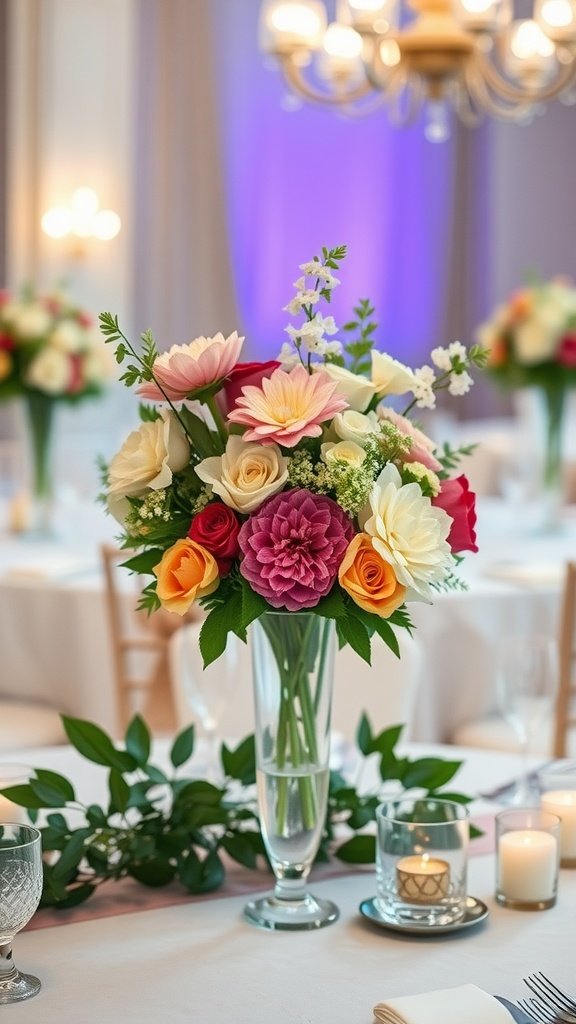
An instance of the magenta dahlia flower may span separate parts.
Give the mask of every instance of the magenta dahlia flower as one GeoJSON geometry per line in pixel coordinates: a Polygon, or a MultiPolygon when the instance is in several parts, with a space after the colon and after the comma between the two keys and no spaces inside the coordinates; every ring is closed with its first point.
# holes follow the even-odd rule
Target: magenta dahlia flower
{"type": "Polygon", "coordinates": [[[242,525],[238,539],[243,557],[240,566],[241,573],[251,584],[255,592],[264,597],[272,607],[296,611],[314,607],[331,589],[348,545],[354,534],[353,524],[336,502],[327,497],[316,495],[305,489],[293,489],[270,498],[242,525]]]}

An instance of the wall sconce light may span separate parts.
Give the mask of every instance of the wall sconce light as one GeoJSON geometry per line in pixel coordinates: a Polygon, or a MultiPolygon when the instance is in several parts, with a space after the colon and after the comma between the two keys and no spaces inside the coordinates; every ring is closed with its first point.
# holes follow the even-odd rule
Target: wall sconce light
{"type": "Polygon", "coordinates": [[[99,200],[95,191],[87,186],[74,190],[69,206],[55,207],[45,212],[41,220],[42,229],[50,238],[59,239],[72,235],[80,239],[92,237],[102,240],[110,240],[118,234],[121,228],[121,219],[114,210],[99,209],[99,200]]]}

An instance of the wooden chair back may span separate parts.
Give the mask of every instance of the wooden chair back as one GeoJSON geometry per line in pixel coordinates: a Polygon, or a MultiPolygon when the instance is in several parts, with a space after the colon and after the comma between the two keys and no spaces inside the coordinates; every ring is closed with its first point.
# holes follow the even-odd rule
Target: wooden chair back
{"type": "Polygon", "coordinates": [[[130,557],[131,552],[108,545],[102,545],[101,552],[105,584],[105,593],[116,685],[118,729],[122,733],[135,712],[141,714],[154,734],[160,734],[174,731],[176,720],[168,661],[168,643],[173,632],[181,626],[182,621],[178,616],[160,611],[149,617],[143,612],[137,611],[139,587],[134,585],[133,593],[124,586],[120,589],[118,576],[120,572],[127,574],[127,570],[119,568],[120,563],[130,557]]]}
{"type": "Polygon", "coordinates": [[[576,695],[576,672],[575,668],[576,656],[576,563],[567,563],[561,609],[559,635],[559,683],[554,728],[554,756],[560,758],[567,756],[568,738],[570,728],[576,725],[576,710],[572,709],[576,695]]]}

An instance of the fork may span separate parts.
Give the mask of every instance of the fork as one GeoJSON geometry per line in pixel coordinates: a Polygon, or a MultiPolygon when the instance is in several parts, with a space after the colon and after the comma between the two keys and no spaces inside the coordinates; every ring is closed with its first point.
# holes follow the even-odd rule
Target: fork
{"type": "Polygon", "coordinates": [[[538,999],[530,999],[533,1009],[543,1009],[549,1013],[555,1014],[560,1021],[576,1023],[576,1001],[564,992],[540,971],[524,979],[525,983],[538,999]]]}
{"type": "Polygon", "coordinates": [[[554,1011],[550,1016],[550,1011],[544,1008],[542,1004],[535,998],[530,998],[526,999],[521,999],[517,1000],[518,1007],[522,1010],[533,1020],[542,1024],[562,1024],[566,1018],[559,1016],[554,1011]]]}

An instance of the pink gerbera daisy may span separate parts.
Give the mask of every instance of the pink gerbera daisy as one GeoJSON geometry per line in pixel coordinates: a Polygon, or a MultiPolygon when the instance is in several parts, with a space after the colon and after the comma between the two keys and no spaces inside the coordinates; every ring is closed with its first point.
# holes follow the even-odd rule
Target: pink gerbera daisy
{"type": "Polygon", "coordinates": [[[264,444],[276,443],[287,448],[295,447],[302,438],[320,436],[322,431],[321,425],[338,413],[348,408],[348,402],[336,394],[337,383],[331,380],[326,373],[320,372],[310,375],[301,364],[289,372],[279,368],[268,378],[264,378],[260,386],[247,386],[242,389],[242,395],[236,400],[236,408],[227,416],[230,422],[244,425],[249,428],[244,435],[244,441],[259,441],[264,444]]]}

